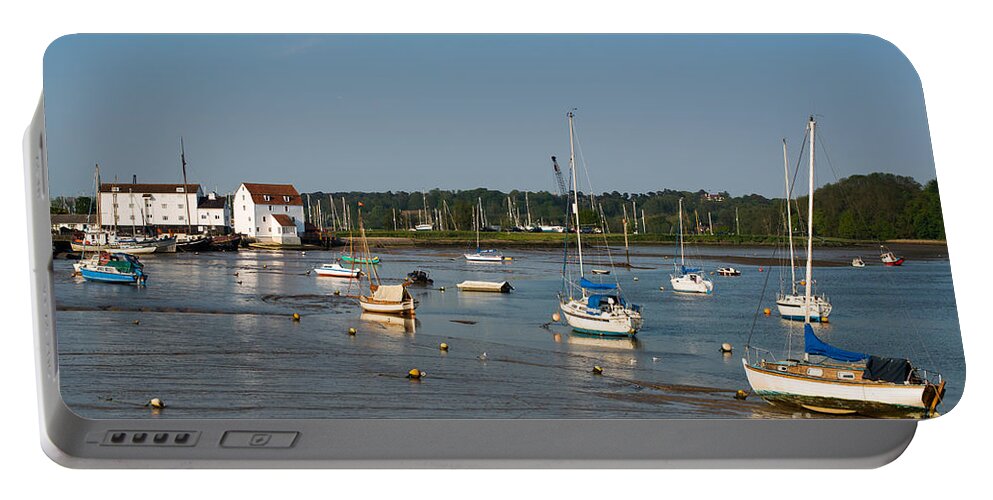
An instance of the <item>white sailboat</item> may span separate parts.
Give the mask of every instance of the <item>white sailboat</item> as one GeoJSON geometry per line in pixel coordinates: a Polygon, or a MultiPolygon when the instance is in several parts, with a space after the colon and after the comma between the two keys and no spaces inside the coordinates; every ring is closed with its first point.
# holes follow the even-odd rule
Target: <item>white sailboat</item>
{"type": "Polygon", "coordinates": [[[585,278],[584,271],[575,160],[573,123],[574,113],[570,111],[568,117],[570,140],[570,163],[573,199],[571,205],[571,211],[574,215],[574,222],[578,256],[579,272],[579,282],[572,282],[565,276],[564,283],[568,283],[567,289],[559,294],[560,308],[566,322],[577,332],[596,335],[611,336],[634,336],[642,325],[642,317],[640,307],[626,302],[617,283],[594,283],[585,278]],[[577,291],[579,296],[574,296],[577,291]]]}
{"type": "Polygon", "coordinates": [[[700,268],[691,268],[686,266],[685,260],[683,234],[682,215],[682,198],[679,201],[679,228],[680,262],[678,265],[674,262],[674,272],[670,277],[670,282],[673,290],[677,292],[690,293],[709,294],[713,293],[714,287],[713,282],[707,279],[700,268]]]}
{"type": "MultiPolygon", "coordinates": [[[[805,307],[804,312],[804,360],[791,359],[789,352],[785,361],[776,361],[770,352],[747,345],[742,363],[752,390],[771,404],[792,406],[829,414],[860,414],[868,416],[929,417],[943,398],[945,381],[939,375],[915,368],[907,359],[883,358],[836,348],[820,340],[814,333],[811,324],[813,307],[805,307]],[[817,356],[820,361],[811,361],[811,356],[817,356]]],[[[803,298],[806,304],[812,304],[812,254],[813,202],[812,195],[808,200],[808,232],[805,289],[803,298]]],[[[809,131],[813,145],[815,122],[812,116],[809,122],[809,131]]],[[[813,193],[813,153],[810,162],[810,192],[813,193]]]]}
{"type": "MultiPolygon", "coordinates": [[[[808,302],[803,294],[798,292],[797,285],[792,225],[792,213],[790,206],[792,196],[790,184],[786,143],[784,138],[783,145],[787,225],[787,230],[790,259],[790,269],[791,277],[789,294],[786,290],[781,290],[776,300],[777,309],[783,319],[794,320],[804,320],[808,315],[805,306],[808,302]]],[[[811,321],[827,321],[833,308],[828,298],[823,295],[813,295],[810,300],[809,317],[811,321]]],[[[809,129],[810,139],[810,150],[811,166],[814,158],[814,126],[812,121],[809,129]]],[[[809,202],[812,208],[813,192],[813,187],[809,194],[809,202]]],[[[811,255],[812,245],[808,250],[808,259],[811,255]]],[[[805,283],[809,283],[811,279],[809,275],[805,283]]],[[[811,167],[811,176],[813,171],[811,167]]]]}
{"type": "Polygon", "coordinates": [[[503,254],[493,249],[480,249],[480,229],[483,220],[481,198],[478,198],[478,208],[474,208],[474,213],[473,218],[476,231],[476,252],[468,252],[464,254],[464,258],[470,262],[504,262],[503,254]]]}

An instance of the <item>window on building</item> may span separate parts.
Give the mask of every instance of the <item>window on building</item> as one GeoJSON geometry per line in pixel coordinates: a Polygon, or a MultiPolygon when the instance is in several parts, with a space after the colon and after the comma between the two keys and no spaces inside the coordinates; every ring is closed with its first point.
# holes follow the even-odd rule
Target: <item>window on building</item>
{"type": "Polygon", "coordinates": [[[162,205],[161,203],[161,207],[164,209],[168,208],[167,207],[167,204],[163,203],[162,205]]]}
{"type": "Polygon", "coordinates": [[[268,208],[271,213],[272,210],[272,205],[269,205],[268,208]]]}
{"type": "Polygon", "coordinates": [[[215,214],[214,218],[215,220],[220,219],[220,216],[215,214]]]}
{"type": "Polygon", "coordinates": [[[130,217],[130,221],[131,220],[133,221],[135,218],[134,214],[133,216],[132,214],[130,217]]]}
{"type": "Polygon", "coordinates": [[[113,192],[119,192],[120,190],[120,188],[116,186],[115,186],[111,188],[112,193],[113,192]]]}
{"type": "Polygon", "coordinates": [[[243,205],[243,211],[246,211],[247,209],[245,205],[243,205]]]}
{"type": "Polygon", "coordinates": [[[185,220],[185,219],[183,215],[179,215],[181,216],[178,216],[178,220],[183,221],[181,220],[185,220]]]}
{"type": "Polygon", "coordinates": [[[129,208],[134,208],[134,203],[129,203],[129,208]]]}
{"type": "Polygon", "coordinates": [[[286,206],[284,206],[284,211],[287,212],[288,212],[288,205],[286,206]]]}
{"type": "Polygon", "coordinates": [[[182,209],[184,208],[184,205],[181,203],[177,205],[177,208],[182,209]]]}
{"type": "Polygon", "coordinates": [[[176,188],[176,192],[183,193],[181,192],[185,192],[185,191],[184,187],[181,186],[176,188]]]}
{"type": "Polygon", "coordinates": [[[283,200],[288,203],[290,200],[290,196],[283,196],[283,200]]]}
{"type": "Polygon", "coordinates": [[[169,219],[168,216],[163,216],[162,219],[163,221],[167,221],[169,219]]]}
{"type": "Polygon", "coordinates": [[[262,221],[264,222],[266,221],[266,217],[264,216],[263,215],[262,221]]]}
{"type": "Polygon", "coordinates": [[[201,217],[201,219],[207,219],[207,215],[206,214],[202,214],[201,217]]]}
{"type": "Polygon", "coordinates": [[[263,195],[263,200],[266,201],[271,201],[271,196],[269,195],[263,195]]]}

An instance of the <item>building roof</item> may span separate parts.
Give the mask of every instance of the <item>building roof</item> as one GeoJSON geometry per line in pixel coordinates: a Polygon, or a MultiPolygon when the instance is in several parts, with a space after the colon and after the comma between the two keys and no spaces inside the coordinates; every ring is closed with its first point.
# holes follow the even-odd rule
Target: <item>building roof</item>
{"type": "Polygon", "coordinates": [[[287,184],[272,184],[250,183],[242,183],[251,195],[254,203],[259,204],[284,205],[296,205],[303,206],[303,199],[293,185],[287,184]],[[264,199],[268,195],[270,199],[264,199]],[[289,197],[288,201],[283,197],[289,197]]]}
{"type": "MultiPolygon", "coordinates": [[[[178,193],[177,189],[184,187],[182,183],[170,184],[127,183],[101,183],[100,190],[101,193],[112,193],[114,187],[118,188],[117,192],[124,193],[132,192],[137,194],[146,193],[178,193]]],[[[185,184],[185,191],[187,193],[198,193],[200,189],[200,184],[185,184]]]]}
{"type": "Polygon", "coordinates": [[[274,220],[282,226],[287,227],[295,227],[295,224],[289,216],[284,214],[273,214],[272,216],[274,220]]]}
{"type": "Polygon", "coordinates": [[[52,225],[59,224],[73,224],[96,223],[96,215],[74,214],[54,214],[50,216],[52,225]]]}
{"type": "Polygon", "coordinates": [[[220,196],[213,199],[206,197],[200,198],[198,201],[198,209],[221,209],[225,208],[227,199],[226,197],[220,197],[220,196]]]}

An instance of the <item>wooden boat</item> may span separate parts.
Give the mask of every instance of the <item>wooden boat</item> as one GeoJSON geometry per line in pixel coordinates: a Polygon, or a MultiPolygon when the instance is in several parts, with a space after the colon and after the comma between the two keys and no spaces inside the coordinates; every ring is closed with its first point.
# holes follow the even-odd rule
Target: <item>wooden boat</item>
{"type": "MultiPolygon", "coordinates": [[[[914,368],[908,360],[878,357],[863,353],[848,351],[829,345],[816,336],[811,325],[811,314],[813,310],[812,277],[813,200],[811,195],[808,199],[808,233],[805,287],[804,327],[803,360],[791,359],[780,361],[766,358],[771,352],[746,345],[746,355],[742,363],[752,390],[771,404],[792,406],[829,414],[861,414],[867,416],[927,417],[932,415],[943,397],[945,383],[941,376],[914,368]],[[811,356],[818,357],[819,361],[811,361],[811,356]]],[[[810,151],[814,151],[815,122],[812,116],[808,124],[811,144],[810,151]]],[[[809,191],[813,193],[813,175],[814,161],[811,153],[809,191]]]]}
{"type": "Polygon", "coordinates": [[[857,257],[853,259],[851,263],[852,267],[861,268],[866,266],[865,262],[860,258],[862,257],[857,257]]]}
{"type": "Polygon", "coordinates": [[[81,261],[74,266],[85,280],[96,282],[144,285],[147,279],[143,264],[135,256],[123,253],[116,253],[100,252],[87,259],[81,261]]]}
{"type": "Polygon", "coordinates": [[[369,280],[369,292],[358,296],[359,305],[363,311],[375,313],[392,314],[410,316],[414,315],[417,303],[407,290],[408,282],[396,285],[383,285],[380,279],[377,263],[378,259],[371,256],[362,218],[362,205],[361,201],[358,205],[358,223],[361,245],[360,250],[362,254],[354,257],[354,261],[362,263],[364,267],[359,277],[366,276],[369,280]]]}
{"type": "Polygon", "coordinates": [[[731,267],[722,267],[717,270],[718,275],[725,276],[741,276],[741,271],[735,268],[731,267]]]}
{"type": "Polygon", "coordinates": [[[176,238],[120,238],[111,232],[100,230],[94,232],[86,233],[83,238],[72,241],[70,245],[73,251],[82,252],[114,252],[135,255],[144,255],[154,253],[170,253],[176,251],[176,238]]]}
{"type": "Polygon", "coordinates": [[[714,289],[713,282],[707,279],[703,274],[700,268],[687,267],[685,261],[682,216],[682,198],[679,199],[679,231],[680,261],[678,264],[674,261],[674,273],[670,275],[670,282],[674,291],[683,293],[704,294],[709,295],[713,293],[714,289]]]}
{"type": "Polygon", "coordinates": [[[891,251],[885,246],[881,245],[880,248],[880,257],[882,262],[887,266],[901,266],[906,260],[902,257],[898,257],[891,251]]]}
{"type": "Polygon", "coordinates": [[[346,268],[336,262],[329,264],[325,264],[313,269],[317,276],[324,277],[330,277],[352,279],[360,277],[361,272],[359,268],[355,267],[346,268]]]}
{"type": "MultiPolygon", "coordinates": [[[[571,111],[567,114],[570,140],[570,164],[573,199],[569,210],[574,217],[574,223],[577,246],[579,279],[574,281],[568,274],[568,265],[563,266],[563,281],[565,288],[559,294],[559,306],[565,320],[574,331],[595,335],[612,336],[634,336],[642,326],[642,318],[640,306],[627,303],[618,283],[595,283],[585,279],[584,272],[581,230],[579,220],[579,201],[576,176],[573,120],[575,114],[571,111]]],[[[566,255],[564,264],[569,263],[566,255]]]]}
{"type": "MultiPolygon", "coordinates": [[[[797,286],[795,256],[793,239],[792,212],[790,205],[792,197],[786,142],[784,138],[783,143],[784,173],[785,178],[787,236],[790,259],[790,271],[791,275],[790,290],[781,289],[776,300],[777,309],[782,319],[802,321],[806,318],[810,321],[827,321],[833,307],[826,295],[812,295],[808,301],[804,294],[799,293],[797,286]]],[[[813,175],[814,143],[813,128],[811,128],[810,156],[811,160],[811,176],[813,175]]],[[[813,190],[811,190],[808,202],[813,207],[813,190]]],[[[808,245],[808,258],[811,258],[812,245],[808,245]]],[[[811,278],[809,273],[804,284],[810,283],[811,278]]]]}
{"type": "Polygon", "coordinates": [[[209,248],[216,251],[236,251],[240,246],[242,238],[240,234],[232,234],[228,235],[212,236],[209,248]]]}
{"type": "Polygon", "coordinates": [[[177,240],[176,245],[176,250],[180,252],[196,252],[209,250],[211,243],[211,237],[207,236],[192,236],[192,235],[182,240],[177,240]]]}
{"type": "Polygon", "coordinates": [[[505,281],[501,282],[473,281],[468,280],[458,284],[457,283],[457,288],[461,291],[486,292],[495,293],[508,293],[514,289],[509,282],[505,281]]]}

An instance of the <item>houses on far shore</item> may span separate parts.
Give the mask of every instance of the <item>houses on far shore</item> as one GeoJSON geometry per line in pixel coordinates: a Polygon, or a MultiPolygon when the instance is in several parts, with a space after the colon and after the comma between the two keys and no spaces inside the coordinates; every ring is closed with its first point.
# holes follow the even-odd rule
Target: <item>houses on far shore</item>
{"type": "Polygon", "coordinates": [[[151,183],[102,183],[99,190],[99,215],[55,214],[51,216],[52,231],[58,233],[95,230],[98,219],[105,229],[115,228],[120,232],[151,232],[159,234],[224,234],[237,233],[251,240],[298,246],[305,229],[304,200],[292,184],[242,183],[234,195],[220,195],[214,192],[204,192],[199,184],[151,183]]]}

